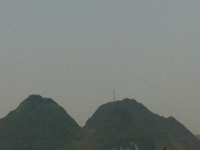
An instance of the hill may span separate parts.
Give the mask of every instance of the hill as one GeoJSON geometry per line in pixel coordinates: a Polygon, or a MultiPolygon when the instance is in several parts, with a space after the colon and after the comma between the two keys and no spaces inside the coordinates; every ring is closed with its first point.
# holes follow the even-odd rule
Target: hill
{"type": "Polygon", "coordinates": [[[191,132],[180,123],[173,117],[165,118],[151,112],[146,107],[134,100],[129,99],[125,99],[121,101],[110,102],[99,107],[90,119],[86,122],[85,129],[91,130],[90,138],[94,143],[100,147],[99,149],[120,149],[120,147],[124,149],[130,148],[136,144],[140,150],[161,150],[165,147],[171,150],[200,150],[200,143],[191,132]]]}
{"type": "Polygon", "coordinates": [[[31,95],[20,104],[17,109],[10,112],[7,116],[0,120],[0,150],[4,149],[7,150],[40,150],[47,149],[49,150],[62,149],[63,143],[66,143],[73,139],[75,134],[81,130],[77,123],[69,116],[65,110],[54,101],[49,98],[43,98],[38,95],[31,95]]]}
{"type": "Polygon", "coordinates": [[[53,100],[49,98],[44,98],[38,95],[31,95],[21,103],[16,109],[12,111],[5,117],[0,120],[0,150],[114,150],[136,150],[137,146],[141,150],[163,150],[164,146],[168,150],[200,150],[200,141],[185,127],[173,117],[165,118],[151,112],[142,104],[132,99],[125,99],[121,101],[110,102],[102,105],[96,111],[88,120],[82,129],[67,112],[53,100]]]}

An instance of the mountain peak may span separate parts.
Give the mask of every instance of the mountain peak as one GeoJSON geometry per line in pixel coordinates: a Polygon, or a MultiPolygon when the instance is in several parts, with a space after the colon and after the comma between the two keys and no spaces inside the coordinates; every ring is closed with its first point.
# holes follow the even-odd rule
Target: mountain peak
{"type": "Polygon", "coordinates": [[[39,95],[31,95],[23,101],[19,106],[19,107],[12,111],[5,117],[0,121],[0,146],[1,144],[0,150],[5,149],[22,149],[20,150],[27,149],[56,149],[61,146],[66,142],[72,139],[77,132],[81,130],[81,128],[69,114],[60,106],[53,100],[49,98],[44,98],[39,95]]]}
{"type": "Polygon", "coordinates": [[[32,95],[31,95],[23,101],[20,105],[20,106],[23,105],[31,105],[44,104],[48,104],[52,103],[57,104],[55,101],[50,98],[43,98],[43,97],[39,95],[34,94],[32,95]]]}
{"type": "Polygon", "coordinates": [[[98,138],[99,143],[105,143],[102,147],[102,149],[118,149],[121,147],[132,149],[131,148],[130,140],[138,145],[141,150],[145,149],[154,150],[161,149],[167,145],[169,149],[174,150],[178,150],[183,149],[187,150],[192,149],[198,150],[200,146],[200,142],[195,138],[189,130],[180,123],[173,117],[165,118],[153,113],[149,110],[142,104],[133,99],[126,98],[121,101],[110,102],[105,104],[101,105],[93,115],[89,118],[84,127],[89,130],[96,130],[91,137],[98,138]],[[184,145],[187,140],[188,144],[184,145]]]}
{"type": "Polygon", "coordinates": [[[28,98],[36,99],[39,98],[44,98],[41,96],[36,94],[32,94],[31,96],[30,94],[28,98]]]}

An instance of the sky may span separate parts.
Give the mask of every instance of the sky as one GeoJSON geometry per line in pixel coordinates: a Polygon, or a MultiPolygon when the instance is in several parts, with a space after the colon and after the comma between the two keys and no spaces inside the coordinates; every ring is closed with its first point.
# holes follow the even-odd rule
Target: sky
{"type": "Polygon", "coordinates": [[[196,0],[142,0],[117,0],[113,1],[103,0],[99,1],[89,0],[10,0],[0,0],[0,114],[0,118],[4,117],[11,111],[17,108],[19,104],[31,94],[36,94],[53,99],[66,110],[69,115],[74,118],[79,125],[83,126],[88,118],[90,118],[99,106],[108,102],[113,101],[113,89],[115,93],[116,100],[121,100],[125,98],[132,98],[143,104],[150,110],[155,113],[165,117],[173,116],[190,130],[194,134],[200,134],[200,107],[200,18],[200,1],[196,0]]]}

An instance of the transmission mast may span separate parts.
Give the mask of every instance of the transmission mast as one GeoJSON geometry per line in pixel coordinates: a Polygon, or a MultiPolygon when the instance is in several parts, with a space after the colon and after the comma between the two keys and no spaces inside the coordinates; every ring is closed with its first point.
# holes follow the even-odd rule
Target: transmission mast
{"type": "Polygon", "coordinates": [[[115,101],[115,91],[113,89],[113,101],[115,101]]]}

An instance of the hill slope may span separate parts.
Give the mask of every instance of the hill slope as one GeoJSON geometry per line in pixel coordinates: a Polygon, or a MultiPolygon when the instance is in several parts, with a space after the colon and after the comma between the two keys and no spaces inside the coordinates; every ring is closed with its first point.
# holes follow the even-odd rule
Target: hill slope
{"type": "Polygon", "coordinates": [[[8,150],[17,149],[23,150],[32,149],[38,150],[43,149],[61,149],[63,144],[66,143],[72,139],[76,133],[76,132],[80,132],[81,128],[78,125],[66,112],[63,108],[59,106],[56,102],[51,99],[47,98],[43,98],[38,95],[31,95],[18,106],[18,108],[11,112],[4,118],[0,120],[0,149],[4,149],[8,150]]]}
{"type": "Polygon", "coordinates": [[[200,135],[199,134],[194,136],[196,137],[196,138],[200,140],[200,135]]]}
{"type": "Polygon", "coordinates": [[[195,138],[193,134],[174,118],[173,117],[165,118],[155,114],[151,112],[145,107],[141,104],[134,100],[126,99],[121,101],[111,102],[100,106],[90,119],[86,123],[85,128],[92,131],[90,137],[90,139],[100,147],[99,149],[127,148],[131,148],[135,144],[142,150],[160,150],[164,148],[172,150],[200,150],[200,142],[195,138]]]}

